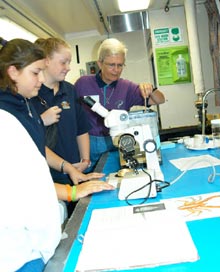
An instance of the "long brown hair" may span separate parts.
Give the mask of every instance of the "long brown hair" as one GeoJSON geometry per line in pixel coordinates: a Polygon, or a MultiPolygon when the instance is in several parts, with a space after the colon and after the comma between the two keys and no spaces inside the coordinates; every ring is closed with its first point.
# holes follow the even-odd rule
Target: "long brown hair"
{"type": "Polygon", "coordinates": [[[45,54],[44,52],[38,45],[31,42],[27,40],[21,39],[15,39],[8,41],[8,42],[2,39],[4,42],[3,46],[0,50],[0,88],[4,90],[8,88],[13,92],[17,92],[16,84],[9,76],[7,71],[10,66],[15,66],[17,70],[21,70],[25,67],[38,60],[44,59],[45,58],[45,54]]]}

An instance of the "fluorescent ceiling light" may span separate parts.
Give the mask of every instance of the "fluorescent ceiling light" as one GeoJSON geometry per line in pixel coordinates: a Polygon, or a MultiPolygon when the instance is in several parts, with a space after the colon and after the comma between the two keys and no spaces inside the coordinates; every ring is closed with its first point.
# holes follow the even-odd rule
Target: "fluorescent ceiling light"
{"type": "Polygon", "coordinates": [[[0,17],[0,27],[1,31],[0,35],[3,39],[8,40],[10,40],[16,38],[20,38],[28,40],[32,42],[34,42],[38,37],[30,32],[28,31],[24,28],[18,25],[14,22],[9,19],[10,18],[4,17],[0,17]]]}
{"type": "Polygon", "coordinates": [[[118,6],[120,11],[123,12],[131,11],[142,10],[146,10],[148,7],[150,3],[150,0],[117,0],[118,2],[118,6]]]}

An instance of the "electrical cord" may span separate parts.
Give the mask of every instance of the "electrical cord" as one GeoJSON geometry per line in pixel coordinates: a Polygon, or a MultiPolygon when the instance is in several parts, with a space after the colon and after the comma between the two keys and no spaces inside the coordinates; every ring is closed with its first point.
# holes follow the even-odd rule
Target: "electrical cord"
{"type": "Polygon", "coordinates": [[[201,162],[208,162],[212,168],[213,172],[213,173],[208,176],[208,182],[211,183],[213,182],[216,176],[220,175],[220,173],[216,173],[216,170],[214,166],[210,160],[204,158],[202,159],[201,159],[188,165],[188,166],[177,178],[170,182],[170,185],[172,185],[178,181],[181,177],[185,175],[188,170],[193,166],[201,162]]]}
{"type": "Polygon", "coordinates": [[[139,191],[140,191],[146,187],[149,186],[149,188],[148,192],[146,196],[138,205],[144,204],[149,198],[153,182],[156,182],[156,191],[158,192],[162,192],[163,189],[172,185],[176,183],[180,178],[184,176],[189,169],[195,165],[201,162],[208,162],[212,168],[213,172],[208,176],[208,182],[211,183],[215,181],[216,176],[220,176],[220,173],[216,173],[216,171],[215,167],[210,160],[206,159],[202,158],[204,159],[201,159],[188,165],[187,169],[186,169],[176,178],[172,181],[171,182],[159,180],[157,179],[152,179],[151,175],[146,171],[142,167],[141,169],[149,178],[150,181],[144,185],[128,194],[125,198],[126,203],[129,205],[135,205],[130,202],[129,201],[129,197],[133,194],[139,191]]]}
{"type": "Polygon", "coordinates": [[[125,200],[127,204],[133,206],[131,205],[135,205],[131,203],[128,198],[135,193],[142,190],[143,189],[148,186],[149,186],[149,189],[147,195],[139,204],[140,205],[146,202],[150,195],[150,194],[152,183],[153,182],[150,174],[146,172],[145,172],[148,176],[150,180],[149,182],[137,189],[128,194],[125,198],[125,200]]]}
{"type": "Polygon", "coordinates": [[[142,190],[148,186],[149,186],[149,188],[148,192],[146,196],[138,205],[144,204],[149,198],[153,182],[157,182],[165,184],[163,186],[159,186],[159,184],[156,184],[156,188],[157,192],[161,192],[163,188],[165,188],[169,186],[170,184],[169,182],[155,179],[152,179],[151,175],[146,171],[142,168],[141,170],[148,176],[150,181],[144,185],[128,194],[125,198],[126,203],[131,206],[134,205],[133,203],[129,202],[129,197],[135,193],[142,190]]]}

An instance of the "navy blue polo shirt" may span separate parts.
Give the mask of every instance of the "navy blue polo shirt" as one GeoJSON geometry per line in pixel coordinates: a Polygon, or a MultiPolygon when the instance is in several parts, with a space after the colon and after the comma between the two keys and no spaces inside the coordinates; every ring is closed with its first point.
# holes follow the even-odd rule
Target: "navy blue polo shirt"
{"type": "MultiPolygon", "coordinates": [[[[86,115],[83,108],[77,98],[75,90],[74,85],[66,81],[62,81],[59,86],[59,90],[54,97],[54,91],[43,84],[39,92],[39,96],[46,101],[47,107],[57,106],[61,108],[60,119],[58,123],[57,122],[58,132],[57,143],[53,150],[54,152],[66,160],[71,163],[75,163],[80,161],[79,151],[77,141],[77,136],[81,135],[88,132],[90,128],[86,115]]],[[[46,109],[45,105],[43,105],[38,97],[33,97],[32,101],[38,113],[42,114],[46,109]]]]}

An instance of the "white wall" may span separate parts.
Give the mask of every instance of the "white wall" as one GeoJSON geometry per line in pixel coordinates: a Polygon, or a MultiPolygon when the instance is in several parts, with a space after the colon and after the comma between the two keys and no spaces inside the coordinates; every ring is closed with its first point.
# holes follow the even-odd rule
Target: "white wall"
{"type": "Polygon", "coordinates": [[[98,47],[101,42],[106,37],[97,36],[95,37],[83,38],[75,40],[71,40],[67,42],[72,46],[72,55],[71,70],[68,74],[66,78],[69,81],[73,83],[75,82],[78,77],[79,79],[80,73],[80,69],[82,69],[86,72],[86,62],[93,61],[97,59],[96,56],[96,52],[98,47]],[[78,45],[79,59],[79,63],[77,63],[76,49],[76,45],[78,45]]]}
{"type": "MultiPolygon", "coordinates": [[[[111,37],[117,38],[123,42],[124,42],[128,49],[128,51],[125,68],[123,70],[122,77],[126,78],[138,83],[145,81],[151,81],[150,68],[147,56],[147,52],[145,42],[145,37],[142,31],[135,32],[123,33],[111,35],[111,37]]],[[[71,65],[71,71],[68,75],[67,80],[74,82],[80,75],[80,69],[86,70],[86,62],[93,61],[97,60],[97,50],[102,41],[108,37],[106,36],[96,36],[98,37],[83,38],[76,40],[68,41],[73,48],[73,57],[71,65]],[[78,65],[77,61],[75,48],[77,44],[78,46],[80,63],[78,65]]]]}
{"type": "MultiPolygon", "coordinates": [[[[195,125],[198,121],[195,119],[196,111],[194,104],[195,99],[196,101],[196,96],[194,92],[192,83],[188,83],[186,84],[180,84],[160,86],[160,90],[163,91],[166,97],[166,103],[160,106],[162,128],[170,128],[175,127],[195,125]]],[[[165,27],[178,27],[181,29],[182,37],[182,41],[174,44],[165,44],[163,47],[177,46],[188,45],[188,40],[185,17],[184,7],[180,7],[176,8],[170,8],[169,13],[161,10],[155,10],[150,13],[150,21],[151,31],[153,32],[154,29],[165,27]]],[[[154,39],[152,39],[154,49],[155,51],[155,44],[154,39]]]]}
{"type": "MultiPolygon", "coordinates": [[[[163,129],[185,126],[198,125],[198,119],[196,118],[197,112],[195,105],[195,101],[197,100],[197,96],[194,91],[194,87],[193,83],[159,86],[160,90],[164,92],[166,99],[166,103],[160,106],[161,120],[163,129]]],[[[147,81],[152,82],[152,73],[149,62],[149,58],[146,46],[146,41],[142,31],[122,33],[111,35],[111,37],[115,37],[121,40],[127,45],[128,51],[126,66],[121,76],[137,83],[147,81]]],[[[96,55],[97,49],[102,40],[108,37],[106,36],[99,36],[95,37],[90,37],[69,41],[69,42],[73,47],[73,53],[72,70],[66,79],[74,83],[76,79],[80,76],[80,69],[86,70],[85,62],[93,61],[97,59],[96,55]],[[80,63],[76,64],[76,57],[75,46],[78,45],[79,51],[80,63]]],[[[203,4],[197,5],[197,14],[199,37],[201,49],[202,65],[204,76],[205,88],[208,89],[213,87],[213,78],[212,65],[209,48],[209,41],[208,22],[206,10],[203,4]]],[[[164,10],[157,10],[149,12],[151,30],[157,28],[177,26],[181,28],[183,40],[184,41],[178,45],[188,45],[188,38],[185,17],[184,7],[178,7],[174,8],[170,8],[170,11],[166,13],[164,10]]],[[[213,97],[209,97],[209,103],[208,112],[219,109],[214,108],[213,97]]],[[[153,40],[153,49],[156,49],[153,40]]]]}

